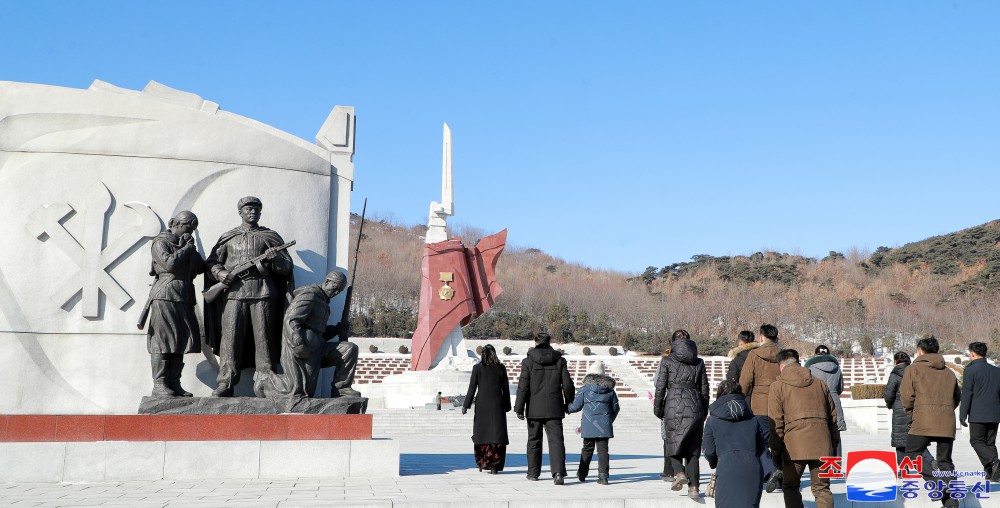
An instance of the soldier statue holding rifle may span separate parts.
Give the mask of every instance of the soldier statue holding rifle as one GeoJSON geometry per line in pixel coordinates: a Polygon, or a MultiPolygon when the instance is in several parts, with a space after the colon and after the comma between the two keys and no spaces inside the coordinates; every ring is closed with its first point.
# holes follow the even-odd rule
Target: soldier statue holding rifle
{"type": "Polygon", "coordinates": [[[231,397],[243,367],[254,366],[259,376],[267,376],[273,372],[280,347],[280,328],[285,305],[294,286],[292,275],[293,264],[287,249],[293,242],[286,244],[278,233],[258,225],[263,204],[257,197],[249,196],[239,200],[237,209],[242,219],[241,225],[223,234],[213,248],[207,260],[207,283],[217,282],[220,286],[211,286],[205,291],[207,336],[220,356],[219,363],[218,386],[211,395],[218,397],[231,397]],[[217,318],[221,309],[221,320],[217,318]]]}

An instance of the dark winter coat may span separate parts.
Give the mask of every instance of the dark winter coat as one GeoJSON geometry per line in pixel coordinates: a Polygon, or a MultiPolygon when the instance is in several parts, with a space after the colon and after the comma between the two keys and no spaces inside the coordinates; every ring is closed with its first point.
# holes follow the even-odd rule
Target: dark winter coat
{"type": "Polygon", "coordinates": [[[755,417],[741,394],[730,394],[721,397],[711,404],[704,434],[704,454],[710,466],[718,471],[715,502],[716,507],[758,507],[761,496],[761,484],[765,475],[759,458],[767,448],[768,428],[763,419],[755,417]]]}
{"type": "Polygon", "coordinates": [[[971,361],[965,368],[963,374],[963,383],[960,410],[960,421],[965,421],[977,423],[989,423],[1000,422],[1000,369],[990,364],[984,359],[980,358],[971,361]]]}
{"type": "Polygon", "coordinates": [[[946,367],[943,356],[936,353],[928,353],[917,357],[904,372],[900,387],[900,395],[903,407],[911,419],[909,434],[921,436],[955,438],[956,418],[954,410],[959,405],[961,394],[955,374],[946,367]]]}
{"type": "Polygon", "coordinates": [[[731,359],[727,369],[726,379],[733,381],[738,383],[742,369],[750,352],[759,346],[759,342],[752,342],[747,344],[743,344],[732,349],[728,352],[727,356],[731,359]]]}
{"type": "Polygon", "coordinates": [[[843,376],[838,362],[835,357],[828,355],[818,355],[808,360],[804,366],[809,369],[815,378],[825,381],[833,398],[836,409],[838,420],[838,428],[841,432],[846,430],[846,423],[840,397],[844,390],[843,383],[843,376]]]}
{"type": "Polygon", "coordinates": [[[704,362],[697,355],[697,346],[693,341],[686,339],[673,341],[671,354],[661,360],[656,379],[654,405],[654,414],[661,419],[661,436],[664,440],[664,454],[668,456],[690,456],[700,454],[704,422],[707,412],[709,397],[709,387],[704,362]]]}
{"type": "Polygon", "coordinates": [[[569,405],[568,412],[572,413],[582,411],[581,437],[585,439],[608,438],[614,438],[613,423],[620,409],[618,398],[614,390],[615,380],[607,375],[587,374],[583,381],[583,385],[577,393],[573,402],[569,405]]]}
{"type": "Polygon", "coordinates": [[[907,364],[899,364],[894,367],[889,375],[884,391],[884,399],[887,408],[892,410],[891,427],[891,446],[895,448],[905,447],[910,423],[910,419],[907,415],[902,405],[899,389],[907,364]]]}
{"type": "Polygon", "coordinates": [[[475,410],[472,439],[475,444],[508,444],[507,424],[505,415],[511,408],[509,386],[506,369],[502,364],[492,365],[477,364],[473,368],[469,387],[463,405],[466,409],[471,408],[475,400],[475,410]]]}
{"type": "Polygon", "coordinates": [[[560,353],[547,344],[540,344],[528,350],[526,357],[522,362],[514,411],[519,414],[525,414],[527,418],[547,419],[552,418],[563,418],[568,404],[574,400],[575,389],[565,361],[560,353]]]}

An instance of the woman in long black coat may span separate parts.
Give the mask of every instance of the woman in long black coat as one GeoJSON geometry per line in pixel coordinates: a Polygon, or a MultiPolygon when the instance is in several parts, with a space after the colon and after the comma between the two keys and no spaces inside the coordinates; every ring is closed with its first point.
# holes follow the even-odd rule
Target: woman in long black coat
{"type": "Polygon", "coordinates": [[[672,350],[669,356],[661,360],[656,379],[654,403],[654,415],[661,419],[661,434],[665,442],[664,452],[671,457],[675,475],[671,490],[681,490],[686,483],[690,498],[699,498],[699,460],[702,444],[702,438],[709,397],[709,386],[704,362],[698,356],[697,347],[685,330],[676,330],[672,337],[672,350]]]}
{"type": "Polygon", "coordinates": [[[709,406],[709,418],[705,426],[704,441],[704,454],[711,468],[716,469],[717,477],[715,500],[716,506],[720,508],[732,507],[741,508],[749,507],[758,508],[761,497],[764,471],[759,457],[767,447],[768,427],[762,420],[755,417],[741,392],[741,387],[737,382],[726,380],[719,384],[716,400],[709,406]]]}
{"type": "Polygon", "coordinates": [[[502,471],[505,463],[505,453],[508,437],[505,413],[511,410],[509,386],[506,369],[498,359],[495,349],[492,345],[485,345],[482,351],[481,362],[473,367],[469,388],[463,405],[462,414],[465,414],[475,400],[475,409],[472,439],[474,443],[475,459],[480,471],[485,470],[492,474],[502,471]]]}
{"type": "MultiPolygon", "coordinates": [[[[897,464],[901,461],[904,455],[910,423],[910,419],[903,408],[900,396],[900,386],[905,369],[910,365],[911,360],[908,354],[904,352],[897,352],[894,356],[895,365],[888,378],[884,391],[884,400],[888,409],[892,410],[891,425],[891,446],[896,449],[897,464]]],[[[925,450],[922,460],[933,467],[934,460],[929,450],[925,450]]]]}

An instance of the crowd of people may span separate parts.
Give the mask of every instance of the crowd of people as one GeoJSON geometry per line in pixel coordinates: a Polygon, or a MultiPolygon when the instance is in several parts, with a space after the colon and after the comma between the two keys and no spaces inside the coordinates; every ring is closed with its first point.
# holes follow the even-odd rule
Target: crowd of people
{"type": "MultiPolygon", "coordinates": [[[[741,331],[728,368],[711,404],[708,374],[688,331],[675,330],[654,380],[653,414],[661,420],[664,461],[661,477],[675,492],[686,488],[689,498],[701,498],[700,458],[703,453],[713,473],[707,490],[719,507],[758,507],[763,493],[781,489],[786,507],[802,507],[801,478],[808,468],[811,489],[819,508],[835,506],[828,479],[821,475],[822,458],[842,455],[841,432],[847,429],[839,396],[845,388],[838,360],[821,344],[803,366],[798,350],[780,348],[777,327],[764,323],[757,334],[741,331]]],[[[952,457],[957,422],[969,427],[970,442],[989,480],[1000,481],[996,439],[1000,414],[1000,369],[986,362],[987,344],[971,342],[962,383],[946,365],[935,337],[919,339],[913,361],[906,352],[898,352],[883,395],[887,408],[892,410],[891,446],[896,449],[898,464],[908,457],[927,481],[937,481],[955,470],[952,457]],[[934,456],[927,448],[935,443],[934,456]]],[[[613,422],[621,410],[613,381],[600,361],[591,363],[580,389],[576,391],[563,354],[551,347],[549,334],[539,332],[522,362],[513,410],[527,424],[527,480],[537,481],[541,475],[543,433],[548,441],[550,471],[555,485],[564,485],[567,474],[562,419],[568,414],[581,411],[583,447],[576,475],[580,482],[586,481],[595,450],[598,456],[598,484],[610,484],[609,440],[614,437],[613,422]]],[[[481,362],[474,367],[462,414],[475,405],[474,431],[475,459],[480,470],[495,474],[503,469],[508,441],[505,413],[512,410],[506,370],[492,346],[483,347],[481,362]]],[[[959,506],[946,488],[937,493],[944,506],[959,506]]]]}

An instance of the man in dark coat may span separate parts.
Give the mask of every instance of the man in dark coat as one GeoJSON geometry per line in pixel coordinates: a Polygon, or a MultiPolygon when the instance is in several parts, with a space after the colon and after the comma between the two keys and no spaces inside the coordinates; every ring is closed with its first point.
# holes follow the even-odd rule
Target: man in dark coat
{"type": "Polygon", "coordinates": [[[700,481],[699,461],[704,423],[707,413],[709,397],[709,386],[704,361],[697,356],[697,347],[685,330],[676,330],[672,337],[672,350],[669,356],[662,359],[657,374],[653,407],[654,415],[662,420],[661,431],[665,444],[665,453],[670,456],[675,474],[672,490],[680,490],[686,483],[690,497],[697,498],[700,481]]]}
{"type": "MultiPolygon", "coordinates": [[[[900,387],[905,370],[911,363],[909,355],[904,352],[897,352],[894,356],[895,365],[888,377],[884,392],[884,399],[887,408],[892,411],[890,440],[892,445],[896,450],[896,458],[897,464],[901,463],[905,454],[906,443],[910,425],[910,419],[903,407],[900,395],[900,387]]],[[[929,450],[925,450],[922,456],[924,461],[933,465],[934,460],[929,450]]]]}
{"type": "Polygon", "coordinates": [[[785,507],[790,508],[803,508],[800,487],[801,477],[807,466],[810,472],[810,483],[818,508],[834,508],[833,497],[829,487],[829,479],[820,475],[821,458],[831,456],[840,444],[840,435],[837,424],[837,415],[833,399],[825,382],[815,379],[809,370],[800,366],[798,351],[787,349],[779,352],[776,358],[781,372],[769,389],[768,414],[773,423],[781,449],[783,466],[782,485],[785,507]]]}
{"type": "MultiPolygon", "coordinates": [[[[768,403],[770,386],[778,376],[780,372],[776,359],[776,354],[781,350],[778,344],[778,329],[774,325],[765,324],[760,327],[759,341],[761,345],[749,353],[741,371],[739,382],[745,398],[749,400],[752,412],[760,418],[768,420],[768,403]]],[[[783,466],[780,450],[780,444],[777,440],[773,421],[768,421],[770,442],[769,446],[775,471],[770,475],[766,488],[767,493],[773,492],[780,484],[783,466]]]]}
{"type": "Polygon", "coordinates": [[[982,342],[974,342],[969,345],[970,362],[964,368],[961,403],[959,417],[961,425],[969,427],[971,445],[983,465],[987,475],[995,482],[1000,480],[1000,462],[996,445],[997,430],[1000,419],[1000,368],[991,365],[986,361],[987,345],[982,342]]]}
{"type": "Polygon", "coordinates": [[[727,356],[731,359],[727,369],[726,379],[733,381],[738,383],[742,369],[751,350],[756,349],[759,345],[756,341],[754,333],[745,329],[739,333],[737,341],[737,346],[730,350],[727,356]]]}
{"type": "MultiPolygon", "coordinates": [[[[184,353],[196,353],[201,351],[201,335],[194,309],[196,304],[193,277],[205,271],[205,262],[197,251],[191,234],[198,226],[198,218],[191,211],[182,211],[168,222],[168,231],[159,234],[153,239],[151,248],[152,262],[150,274],[156,277],[152,285],[147,305],[149,320],[147,335],[147,348],[151,356],[152,372],[154,383],[152,396],[181,396],[192,397],[191,393],[182,388],[180,383],[184,353]]],[[[140,321],[139,329],[144,325],[140,321]]]]}
{"type": "Polygon", "coordinates": [[[292,286],[291,279],[293,264],[287,251],[277,249],[284,241],[278,233],[258,225],[262,207],[261,201],[257,197],[249,196],[238,200],[238,210],[243,222],[240,226],[224,233],[213,248],[206,262],[211,279],[228,286],[221,316],[219,344],[220,368],[217,387],[211,395],[221,397],[231,397],[235,386],[239,381],[241,368],[252,364],[258,372],[264,375],[271,370],[280,349],[280,323],[285,302],[292,286]],[[231,272],[235,267],[257,256],[266,254],[267,260],[236,277],[231,272]],[[253,352],[252,361],[245,357],[249,351],[253,352]]]}
{"type": "MultiPolygon", "coordinates": [[[[926,337],[917,342],[917,357],[911,365],[905,369],[900,388],[901,403],[912,422],[907,436],[906,455],[914,461],[926,450],[930,442],[935,442],[938,476],[932,475],[930,464],[923,463],[921,472],[924,479],[929,482],[943,481],[947,487],[949,479],[948,474],[953,471],[952,450],[956,427],[955,410],[962,398],[955,374],[946,367],[943,356],[938,354],[939,346],[935,337],[926,337]]],[[[959,506],[958,500],[951,498],[945,488],[940,493],[943,506],[959,506]]]]}
{"type": "Polygon", "coordinates": [[[514,409],[519,419],[527,419],[528,432],[527,451],[528,472],[526,477],[532,481],[537,480],[541,473],[542,443],[543,428],[548,440],[550,465],[555,484],[563,485],[566,474],[565,455],[562,420],[566,414],[568,404],[574,400],[575,388],[562,355],[551,347],[549,334],[542,332],[535,335],[535,347],[530,349],[522,363],[514,409]]]}
{"type": "Polygon", "coordinates": [[[256,394],[261,397],[315,397],[320,368],[335,367],[331,397],[361,395],[351,388],[357,364],[358,346],[343,339],[333,344],[327,341],[334,336],[344,337],[348,324],[328,325],[330,313],[330,300],[346,287],[346,276],[339,272],[330,272],[322,285],[308,285],[295,289],[293,299],[284,315],[282,329],[281,374],[268,371],[256,373],[254,386],[256,394]]]}

